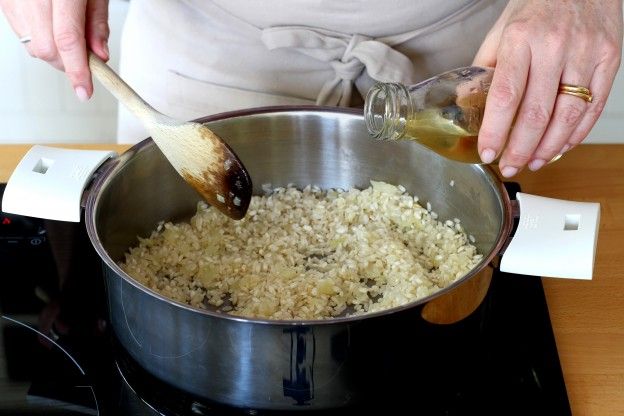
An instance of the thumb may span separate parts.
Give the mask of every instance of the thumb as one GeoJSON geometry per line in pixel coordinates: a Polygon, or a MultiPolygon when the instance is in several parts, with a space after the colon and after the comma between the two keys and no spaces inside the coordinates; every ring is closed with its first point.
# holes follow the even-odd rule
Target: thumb
{"type": "Polygon", "coordinates": [[[497,55],[500,41],[500,37],[498,34],[490,32],[486,37],[479,49],[473,60],[473,66],[490,67],[495,67],[497,62],[497,55]]]}
{"type": "Polygon", "coordinates": [[[497,56],[504,28],[506,24],[509,11],[509,5],[508,5],[488,33],[485,38],[473,60],[473,65],[478,66],[491,67],[495,67],[497,63],[497,56]]]}

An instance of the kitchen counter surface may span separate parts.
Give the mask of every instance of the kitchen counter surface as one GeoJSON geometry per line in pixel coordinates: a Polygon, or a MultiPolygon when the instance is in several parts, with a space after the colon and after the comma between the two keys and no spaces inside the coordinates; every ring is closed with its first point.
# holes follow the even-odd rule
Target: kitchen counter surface
{"type": "MultiPolygon", "coordinates": [[[[601,203],[601,219],[596,261],[593,281],[543,278],[543,282],[573,415],[624,415],[624,145],[582,145],[566,154],[561,160],[535,173],[525,171],[514,179],[520,182],[524,192],[557,198],[601,203]]],[[[6,182],[15,166],[28,149],[30,145],[0,145],[0,182],[6,182]]],[[[103,145],[90,145],[86,146],[70,145],[75,148],[108,149],[122,152],[130,146],[103,145]]]]}

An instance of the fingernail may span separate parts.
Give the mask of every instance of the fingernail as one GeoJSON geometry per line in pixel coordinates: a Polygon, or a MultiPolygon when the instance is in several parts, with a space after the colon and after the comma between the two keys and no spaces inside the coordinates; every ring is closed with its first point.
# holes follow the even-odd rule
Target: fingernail
{"type": "Polygon", "coordinates": [[[528,166],[531,171],[536,171],[543,167],[545,163],[545,160],[539,159],[535,159],[531,161],[528,166]]]}
{"type": "Polygon", "coordinates": [[[493,162],[496,156],[496,155],[495,151],[489,148],[485,148],[481,153],[481,158],[483,162],[484,163],[488,164],[493,162]]]}
{"type": "Polygon", "coordinates": [[[107,42],[103,42],[103,44],[102,48],[107,58],[111,57],[110,56],[109,49],[107,42]]]}
{"type": "Polygon", "coordinates": [[[569,144],[565,144],[561,150],[560,153],[562,154],[568,151],[569,150],[571,146],[569,144]]]}
{"type": "Polygon", "coordinates": [[[507,166],[501,169],[501,171],[502,175],[507,178],[514,176],[518,171],[518,169],[514,167],[510,166],[507,166]]]}
{"type": "Polygon", "coordinates": [[[83,102],[88,101],[89,97],[85,88],[81,86],[75,88],[75,93],[79,100],[83,102]]]}

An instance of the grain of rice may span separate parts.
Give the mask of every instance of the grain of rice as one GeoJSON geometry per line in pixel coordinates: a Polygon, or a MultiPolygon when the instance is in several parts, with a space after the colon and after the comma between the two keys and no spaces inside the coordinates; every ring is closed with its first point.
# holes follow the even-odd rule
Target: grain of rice
{"type": "MultiPolygon", "coordinates": [[[[428,296],[462,277],[478,263],[482,257],[470,242],[475,238],[436,220],[429,202],[426,210],[415,202],[407,205],[402,188],[381,182],[371,182],[371,188],[321,191],[317,186],[306,187],[302,192],[292,187],[271,189],[269,184],[262,185],[265,196],[253,196],[247,216],[243,220],[233,221],[202,202],[198,203],[197,212],[189,222],[175,224],[161,222],[149,238],[140,238],[137,246],[130,249],[120,267],[137,281],[169,298],[198,308],[215,307],[224,312],[241,316],[275,319],[318,319],[385,310],[428,296]]],[[[460,225],[447,219],[446,224],[460,225]]]]}
{"type": "Polygon", "coordinates": [[[262,184],[261,187],[264,193],[268,195],[272,193],[272,187],[270,183],[264,183],[266,184],[262,184]]]}

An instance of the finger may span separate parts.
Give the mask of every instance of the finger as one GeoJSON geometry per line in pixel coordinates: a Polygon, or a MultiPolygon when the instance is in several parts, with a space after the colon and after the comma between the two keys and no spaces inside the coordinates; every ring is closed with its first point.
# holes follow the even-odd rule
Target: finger
{"type": "MultiPolygon", "coordinates": [[[[529,169],[534,171],[539,169],[561,152],[565,150],[564,147],[573,132],[587,111],[588,104],[581,98],[565,94],[559,94],[556,99],[554,111],[548,127],[542,138],[529,163],[529,169]]],[[[582,86],[588,86],[591,80],[593,68],[591,64],[582,69],[567,67],[564,70],[561,78],[561,82],[566,84],[582,86]]],[[[591,59],[577,59],[579,57],[569,60],[573,63],[586,62],[591,62],[591,59]]]]}
{"type": "Polygon", "coordinates": [[[29,35],[29,26],[26,24],[27,22],[24,16],[23,9],[17,5],[20,4],[20,0],[0,0],[0,8],[3,12],[9,24],[14,32],[18,38],[29,35]]]}
{"type": "Polygon", "coordinates": [[[515,124],[506,147],[499,162],[500,170],[504,177],[509,177],[513,176],[526,165],[537,147],[549,123],[554,106],[562,70],[561,58],[541,50],[534,50],[532,56],[532,63],[524,96],[516,118],[515,124]]]}
{"type": "Polygon", "coordinates": [[[56,51],[51,30],[51,9],[48,7],[51,0],[37,0],[25,2],[6,0],[0,0],[0,8],[4,13],[10,25],[19,38],[26,37],[30,38],[29,42],[24,43],[25,50],[33,57],[41,58],[45,60],[50,64],[58,69],[62,70],[62,63],[58,57],[51,50],[49,44],[51,41],[53,50],[56,51]]]}
{"type": "MultiPolygon", "coordinates": [[[[28,20],[24,17],[29,13],[24,10],[23,4],[17,1],[7,0],[0,0],[0,8],[4,14],[8,22],[18,39],[25,37],[30,37],[32,41],[32,38],[30,27],[28,20]]],[[[31,56],[35,57],[35,56],[30,47],[30,42],[24,44],[25,48],[31,56]]]]}
{"type": "Polygon", "coordinates": [[[583,141],[589,134],[603,110],[616,75],[619,65],[619,59],[614,62],[606,62],[599,64],[594,72],[589,88],[593,96],[592,102],[587,105],[587,111],[570,136],[568,143],[569,147],[574,147],[583,141]]]}
{"type": "Polygon", "coordinates": [[[501,36],[503,27],[502,22],[499,20],[486,36],[473,60],[472,65],[484,67],[495,67],[497,59],[497,51],[501,36]]]}
{"type": "Polygon", "coordinates": [[[497,47],[499,35],[494,33],[489,33],[486,37],[484,41],[481,45],[478,51],[473,60],[473,65],[483,67],[496,67],[497,47]]]}
{"type": "Polygon", "coordinates": [[[53,5],[53,29],[55,41],[67,75],[79,99],[85,101],[92,95],[92,84],[88,65],[85,35],[85,24],[86,0],[54,0],[53,5]]]}
{"type": "Polygon", "coordinates": [[[36,0],[23,3],[27,6],[27,13],[30,18],[31,26],[34,30],[30,32],[31,40],[28,44],[27,47],[32,56],[36,57],[53,65],[58,69],[63,70],[63,68],[54,39],[52,27],[52,0],[36,0]]]}
{"type": "Polygon", "coordinates": [[[479,153],[484,163],[491,163],[500,152],[504,145],[517,110],[525,87],[531,59],[530,50],[524,42],[514,44],[510,42],[503,42],[498,52],[498,60],[488,95],[482,123],[479,133],[478,144],[479,153]]]}
{"type": "Polygon", "coordinates": [[[473,65],[485,67],[495,67],[497,62],[497,52],[504,29],[509,18],[512,8],[506,7],[501,14],[486,36],[473,60],[473,65]]]}
{"type": "Polygon", "coordinates": [[[109,32],[108,17],[108,0],[88,0],[86,16],[86,37],[88,47],[98,56],[106,62],[109,58],[108,40],[110,31],[109,32]]]}

